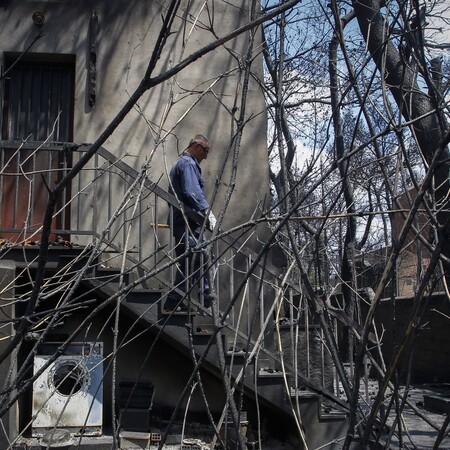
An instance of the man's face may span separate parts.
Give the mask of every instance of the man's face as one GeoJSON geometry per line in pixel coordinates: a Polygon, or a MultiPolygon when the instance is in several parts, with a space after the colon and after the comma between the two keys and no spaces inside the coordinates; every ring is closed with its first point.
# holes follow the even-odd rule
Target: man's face
{"type": "Polygon", "coordinates": [[[194,143],[190,148],[190,152],[197,160],[200,163],[202,160],[207,159],[208,154],[210,150],[210,147],[205,144],[198,143],[194,143]]]}
{"type": "Polygon", "coordinates": [[[203,144],[199,143],[196,144],[199,146],[199,147],[202,154],[202,160],[205,159],[207,159],[208,154],[210,150],[211,149],[207,146],[203,144]]]}

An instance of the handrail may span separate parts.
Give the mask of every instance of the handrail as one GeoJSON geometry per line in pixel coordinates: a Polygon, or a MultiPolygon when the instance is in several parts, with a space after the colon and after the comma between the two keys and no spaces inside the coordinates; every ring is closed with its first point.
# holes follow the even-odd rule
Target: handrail
{"type": "MultiPolygon", "coordinates": [[[[129,176],[135,178],[139,176],[139,172],[125,163],[120,159],[103,147],[100,147],[97,153],[106,159],[112,164],[120,169],[129,176]]],[[[180,207],[180,204],[177,198],[162,188],[157,184],[146,178],[144,182],[145,187],[152,191],[170,205],[176,208],[180,207]]],[[[183,209],[187,216],[195,221],[199,224],[202,225],[205,219],[205,217],[186,205],[183,205],[183,209]]],[[[240,247],[240,251],[247,256],[255,258],[258,254],[248,247],[240,247]]],[[[219,239],[230,246],[236,248],[235,242],[227,236],[223,236],[219,239]]],[[[269,262],[265,267],[270,271],[272,275],[276,276],[274,267],[269,262]]]]}

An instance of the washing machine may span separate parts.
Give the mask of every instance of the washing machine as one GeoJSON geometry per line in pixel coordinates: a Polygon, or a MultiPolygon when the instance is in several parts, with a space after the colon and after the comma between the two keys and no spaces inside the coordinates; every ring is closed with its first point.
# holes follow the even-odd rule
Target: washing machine
{"type": "Polygon", "coordinates": [[[101,435],[102,431],[103,399],[103,344],[98,342],[71,343],[62,355],[43,369],[62,344],[54,342],[40,345],[34,360],[34,375],[43,370],[33,383],[32,428],[32,436],[42,436],[46,430],[57,428],[64,428],[76,435],[101,435]]]}

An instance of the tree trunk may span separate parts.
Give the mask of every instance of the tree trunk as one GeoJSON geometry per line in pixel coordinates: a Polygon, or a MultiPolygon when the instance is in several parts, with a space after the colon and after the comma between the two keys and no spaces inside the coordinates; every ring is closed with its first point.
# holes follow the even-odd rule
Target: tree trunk
{"type": "Polygon", "coordinates": [[[414,135],[424,157],[429,164],[440,148],[444,148],[438,158],[442,161],[435,173],[435,182],[434,197],[439,211],[437,215],[438,221],[442,228],[447,241],[443,248],[443,253],[446,257],[450,257],[450,246],[449,201],[447,197],[449,189],[449,162],[448,135],[446,131],[448,126],[429,96],[418,85],[415,73],[403,58],[398,50],[390,39],[388,25],[380,10],[382,3],[378,0],[353,0],[353,4],[359,25],[367,46],[378,69],[382,75],[406,121],[412,121],[411,131],[414,135]]]}

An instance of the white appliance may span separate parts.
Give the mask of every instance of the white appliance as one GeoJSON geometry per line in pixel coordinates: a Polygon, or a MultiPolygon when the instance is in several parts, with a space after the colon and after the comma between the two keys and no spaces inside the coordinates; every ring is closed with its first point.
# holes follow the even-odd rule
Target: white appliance
{"type": "MultiPolygon", "coordinates": [[[[41,436],[46,430],[56,428],[64,428],[76,435],[100,435],[102,431],[103,397],[103,344],[98,342],[94,343],[71,343],[62,355],[48,365],[33,383],[32,436],[41,436]]],[[[62,344],[51,342],[40,346],[34,359],[34,375],[46,365],[62,344]]]]}

